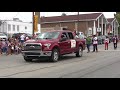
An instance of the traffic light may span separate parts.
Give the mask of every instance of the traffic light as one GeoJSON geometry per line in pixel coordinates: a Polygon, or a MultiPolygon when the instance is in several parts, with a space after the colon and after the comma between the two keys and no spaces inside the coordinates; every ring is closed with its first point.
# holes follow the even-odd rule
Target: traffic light
{"type": "Polygon", "coordinates": [[[38,32],[38,15],[34,15],[34,32],[38,32]]]}

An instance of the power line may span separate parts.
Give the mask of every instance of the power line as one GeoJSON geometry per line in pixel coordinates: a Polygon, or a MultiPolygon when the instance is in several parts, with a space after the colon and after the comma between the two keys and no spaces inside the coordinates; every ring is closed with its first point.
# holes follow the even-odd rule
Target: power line
{"type": "MultiPolygon", "coordinates": [[[[20,16],[27,21],[28,20],[19,13],[19,17],[20,16]]],[[[31,14],[32,14],[32,13],[31,12],[31,14]]],[[[31,15],[31,17],[32,17],[32,16],[31,15]]]]}
{"type": "Polygon", "coordinates": [[[19,13],[18,11],[17,14],[12,18],[15,18],[19,13]]]}

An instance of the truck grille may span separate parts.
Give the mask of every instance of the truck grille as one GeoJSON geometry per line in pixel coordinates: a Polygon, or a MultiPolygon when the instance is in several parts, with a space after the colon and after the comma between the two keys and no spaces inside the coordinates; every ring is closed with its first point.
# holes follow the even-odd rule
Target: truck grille
{"type": "Polygon", "coordinates": [[[43,47],[39,44],[27,44],[24,48],[24,50],[29,50],[27,51],[32,50],[41,50],[42,48],[43,47]]]}

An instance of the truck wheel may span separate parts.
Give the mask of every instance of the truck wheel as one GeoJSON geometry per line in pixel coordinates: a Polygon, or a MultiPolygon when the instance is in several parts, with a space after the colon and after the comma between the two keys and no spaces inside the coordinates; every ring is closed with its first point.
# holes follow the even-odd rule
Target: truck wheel
{"type": "Polygon", "coordinates": [[[50,61],[55,62],[57,62],[59,58],[59,53],[58,49],[53,49],[52,54],[50,58],[50,61]]]}
{"type": "Polygon", "coordinates": [[[76,52],[76,57],[82,57],[83,53],[83,50],[81,46],[79,46],[79,49],[77,53],[76,52]]]}
{"type": "Polygon", "coordinates": [[[24,56],[24,60],[27,62],[31,62],[32,60],[32,59],[24,56]]]}

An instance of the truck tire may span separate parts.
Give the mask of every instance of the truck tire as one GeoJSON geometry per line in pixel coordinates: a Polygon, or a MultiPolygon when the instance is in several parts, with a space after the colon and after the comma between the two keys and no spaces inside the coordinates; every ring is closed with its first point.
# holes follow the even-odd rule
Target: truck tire
{"type": "Polygon", "coordinates": [[[82,57],[83,53],[83,49],[82,46],[79,46],[79,49],[77,53],[76,52],[76,57],[82,57]]]}
{"type": "Polygon", "coordinates": [[[24,60],[27,62],[31,62],[32,60],[32,59],[24,56],[24,60]]]}
{"type": "Polygon", "coordinates": [[[50,59],[50,61],[55,62],[57,62],[59,59],[59,53],[58,49],[53,49],[52,52],[50,59]]]}

